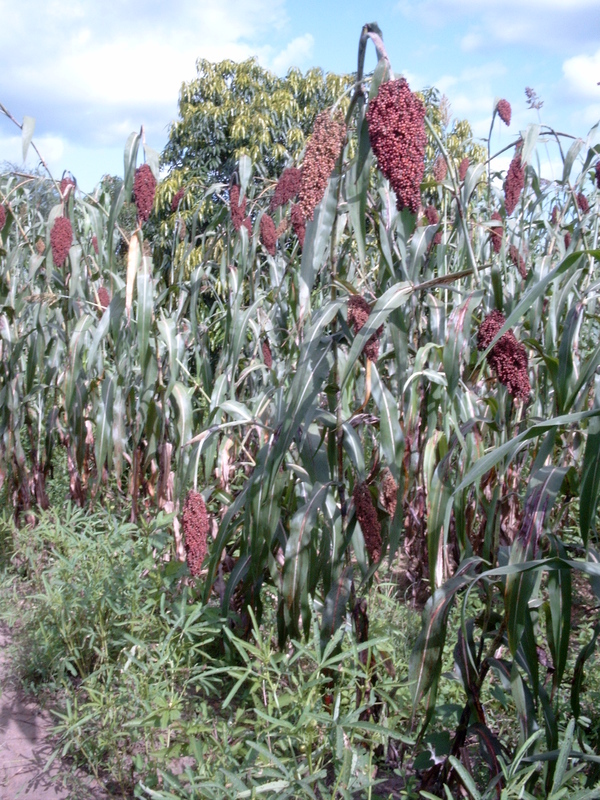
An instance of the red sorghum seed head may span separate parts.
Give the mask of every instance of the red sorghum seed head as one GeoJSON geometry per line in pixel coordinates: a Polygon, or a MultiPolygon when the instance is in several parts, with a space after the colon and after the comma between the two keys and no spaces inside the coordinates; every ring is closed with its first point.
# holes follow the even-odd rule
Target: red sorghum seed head
{"type": "Polygon", "coordinates": [[[470,165],[470,161],[468,157],[464,157],[460,162],[458,170],[459,180],[462,181],[465,179],[468,169],[470,165]]]}
{"type": "Polygon", "coordinates": [[[571,233],[567,231],[564,236],[564,241],[565,249],[569,249],[572,240],[571,233]]]}
{"type": "Polygon", "coordinates": [[[239,185],[235,184],[231,186],[229,194],[230,208],[230,213],[233,226],[236,231],[239,231],[242,226],[246,224],[246,199],[244,196],[240,204],[240,189],[239,185]]]}
{"type": "Polygon", "coordinates": [[[291,221],[293,230],[297,237],[302,248],[304,243],[306,222],[300,204],[296,204],[292,206],[291,213],[291,221]]]}
{"type": "Polygon", "coordinates": [[[361,527],[367,551],[372,561],[377,562],[380,560],[382,543],[381,538],[381,529],[377,514],[370,491],[366,483],[356,483],[353,493],[356,517],[361,527]]]}
{"type": "Polygon", "coordinates": [[[496,108],[499,117],[507,126],[510,125],[511,117],[511,105],[506,99],[502,99],[498,101],[496,108]]]}
{"type": "Polygon", "coordinates": [[[182,186],[175,194],[172,199],[171,204],[171,211],[173,212],[177,211],[180,203],[184,196],[185,191],[182,186]]]}
{"type": "Polygon", "coordinates": [[[92,240],[92,246],[94,250],[96,255],[97,255],[99,251],[98,244],[98,240],[96,235],[93,235],[92,240]]]}
{"type": "Polygon", "coordinates": [[[269,215],[263,214],[260,221],[260,240],[267,251],[271,256],[275,255],[277,236],[275,223],[269,215]]]}
{"type": "Polygon", "coordinates": [[[50,235],[50,240],[54,264],[58,267],[62,266],[66,261],[73,239],[72,227],[70,221],[67,217],[57,217],[54,222],[50,235]]]}
{"type": "MultiPolygon", "coordinates": [[[[430,204],[424,210],[424,215],[429,225],[439,225],[439,214],[437,210],[434,206],[430,204]]],[[[442,240],[442,232],[438,231],[434,236],[432,243],[435,245],[440,244],[442,240]]]]}
{"type": "Polygon", "coordinates": [[[284,218],[279,224],[276,229],[275,233],[277,240],[281,236],[288,230],[289,224],[288,220],[284,218]]]}
{"type": "MultiPolygon", "coordinates": [[[[527,353],[524,345],[516,340],[513,332],[509,328],[491,348],[487,356],[488,362],[499,380],[515,398],[524,400],[528,398],[531,390],[528,373],[528,362],[527,353]]],[[[477,336],[477,346],[480,351],[487,349],[506,321],[504,315],[495,309],[485,318],[480,327],[477,336]]]]}
{"type": "Polygon", "coordinates": [[[316,117],[312,134],[307,143],[301,174],[301,183],[299,195],[299,203],[305,220],[313,220],[314,210],[323,197],[330,177],[345,140],[346,130],[344,119],[341,113],[337,113],[332,117],[328,111],[323,111],[316,117]]]}
{"type": "Polygon", "coordinates": [[[525,172],[521,160],[520,151],[521,147],[517,145],[517,150],[510,164],[504,183],[505,205],[506,215],[510,216],[514,210],[519,200],[522,191],[524,187],[525,172]]]}
{"type": "Polygon", "coordinates": [[[139,218],[141,222],[145,222],[149,217],[151,213],[156,189],[156,180],[149,165],[144,164],[136,169],[133,188],[133,195],[139,218]]]}
{"type": "Polygon", "coordinates": [[[595,177],[596,185],[600,190],[600,160],[596,163],[595,172],[595,177]]]}
{"type": "Polygon", "coordinates": [[[270,369],[272,368],[272,353],[269,342],[268,338],[264,338],[262,342],[262,348],[263,360],[267,368],[270,369]]]}
{"type": "Polygon", "coordinates": [[[390,516],[394,516],[397,503],[397,499],[398,485],[393,476],[390,470],[386,468],[383,474],[380,495],[380,502],[390,516]]]}
{"type": "MultiPolygon", "coordinates": [[[[503,227],[497,225],[490,228],[490,238],[494,252],[500,252],[503,234],[503,227]]],[[[491,220],[502,223],[502,217],[498,211],[494,211],[491,216],[491,220]]]]}
{"type": "Polygon", "coordinates": [[[37,252],[40,256],[44,254],[46,247],[44,242],[43,239],[39,238],[36,242],[35,247],[37,252]]]}
{"type": "Polygon", "coordinates": [[[446,177],[447,173],[447,165],[445,160],[442,155],[438,155],[435,160],[432,171],[434,179],[439,183],[443,181],[446,177]]]}
{"type": "Polygon", "coordinates": [[[411,91],[405,78],[381,83],[377,96],[370,101],[366,117],[368,123],[370,142],[380,170],[389,181],[396,195],[397,210],[409,209],[415,215],[418,211],[421,203],[420,186],[423,177],[425,165],[425,151],[427,140],[425,129],[425,107],[421,99],[411,91]]]}
{"type": "Polygon", "coordinates": [[[4,206],[0,204],[0,231],[3,229],[6,221],[6,210],[4,206]]]}
{"type": "Polygon", "coordinates": [[[285,168],[279,179],[270,202],[270,209],[272,211],[287,203],[298,195],[301,187],[302,174],[301,169],[294,167],[285,168]]]}
{"type": "Polygon", "coordinates": [[[519,252],[518,248],[513,243],[509,247],[509,258],[513,264],[517,267],[522,278],[525,279],[527,276],[527,271],[524,259],[519,252]]]}
{"type": "Polygon", "coordinates": [[[552,210],[551,217],[551,224],[556,225],[558,221],[560,211],[559,206],[555,205],[552,210]]]}
{"type": "Polygon", "coordinates": [[[210,524],[209,517],[204,500],[201,494],[190,490],[185,501],[182,517],[182,524],[185,541],[186,556],[189,569],[192,576],[200,575],[202,563],[207,553],[207,538],[210,524]]]}
{"type": "MultiPolygon", "coordinates": [[[[348,301],[348,324],[353,326],[353,330],[355,335],[361,330],[369,317],[371,312],[371,308],[367,300],[359,295],[352,295],[348,301]]],[[[376,361],[379,354],[379,340],[383,331],[383,324],[367,341],[363,349],[366,357],[372,361],[376,361]]]]}
{"type": "Polygon", "coordinates": [[[101,286],[98,290],[98,299],[101,307],[103,311],[110,305],[110,295],[108,291],[105,286],[101,286]]]}
{"type": "Polygon", "coordinates": [[[61,196],[63,200],[68,198],[69,194],[76,188],[76,184],[73,178],[67,176],[62,178],[60,182],[59,188],[61,196]]]}
{"type": "Polygon", "coordinates": [[[579,208],[582,213],[585,214],[589,211],[589,203],[587,199],[583,193],[578,193],[576,196],[576,201],[579,208]]]}

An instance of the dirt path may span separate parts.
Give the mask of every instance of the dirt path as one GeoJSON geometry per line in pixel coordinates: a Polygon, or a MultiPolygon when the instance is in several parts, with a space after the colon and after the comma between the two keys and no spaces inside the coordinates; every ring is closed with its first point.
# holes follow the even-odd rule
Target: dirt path
{"type": "Polygon", "coordinates": [[[0,800],[105,800],[108,796],[85,776],[72,775],[72,771],[57,759],[48,771],[43,771],[53,749],[49,733],[52,723],[49,715],[20,691],[11,676],[11,667],[7,651],[11,641],[10,630],[0,622],[0,800]]]}

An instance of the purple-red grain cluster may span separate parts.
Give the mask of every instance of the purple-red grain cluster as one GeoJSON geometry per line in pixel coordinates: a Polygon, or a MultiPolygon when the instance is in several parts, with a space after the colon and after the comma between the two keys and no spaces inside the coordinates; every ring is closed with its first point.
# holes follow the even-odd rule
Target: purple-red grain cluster
{"type": "Polygon", "coordinates": [[[370,142],[377,159],[378,168],[389,181],[396,195],[397,210],[409,209],[414,215],[418,212],[421,203],[420,186],[424,173],[427,138],[425,130],[425,107],[421,99],[411,91],[405,78],[384,83],[379,88],[377,96],[370,102],[366,117],[368,122],[370,142]]]}
{"type": "Polygon", "coordinates": [[[322,112],[316,117],[312,134],[307,143],[301,174],[301,182],[299,194],[299,203],[305,220],[313,220],[314,210],[323,197],[331,174],[345,141],[346,131],[344,119],[341,113],[337,113],[332,117],[327,110],[322,112]]]}
{"type": "Polygon", "coordinates": [[[291,221],[293,230],[297,237],[302,248],[304,243],[306,222],[300,204],[293,204],[291,211],[291,221]]]}
{"type": "Polygon", "coordinates": [[[513,243],[509,247],[509,258],[512,263],[517,267],[522,278],[525,279],[527,276],[527,271],[524,258],[519,252],[518,248],[513,243]]]}
{"type": "Polygon", "coordinates": [[[446,178],[447,172],[447,164],[442,155],[438,155],[435,160],[433,167],[433,176],[436,182],[440,183],[446,178]]]}
{"type": "Polygon", "coordinates": [[[171,211],[173,212],[177,211],[180,203],[184,196],[185,192],[184,187],[181,187],[175,194],[172,199],[171,204],[171,211]]]}
{"type": "Polygon", "coordinates": [[[156,189],[156,180],[149,165],[144,164],[136,169],[133,187],[133,195],[138,214],[139,220],[143,222],[147,221],[151,213],[156,189]]]}
{"type": "MultiPolygon", "coordinates": [[[[370,305],[366,299],[359,295],[351,295],[348,301],[348,324],[352,325],[355,336],[360,331],[369,318],[371,311],[370,305]]],[[[367,341],[363,349],[366,357],[372,361],[376,361],[379,354],[379,340],[383,331],[383,324],[377,330],[367,341]]]]}
{"type": "Polygon", "coordinates": [[[507,126],[510,125],[511,117],[511,105],[506,99],[502,99],[498,101],[496,108],[499,117],[507,126]]]}
{"type": "Polygon", "coordinates": [[[268,214],[263,214],[260,221],[260,238],[261,242],[267,251],[271,256],[275,255],[277,239],[277,232],[275,224],[272,218],[268,214]]]}
{"type": "Polygon", "coordinates": [[[297,196],[301,187],[302,173],[301,169],[294,167],[285,168],[279,179],[270,202],[270,209],[272,211],[284,205],[297,196]]]}
{"type": "Polygon", "coordinates": [[[207,553],[207,537],[210,525],[209,517],[204,500],[201,494],[195,491],[190,491],[186,498],[183,510],[182,521],[187,562],[191,575],[196,577],[200,574],[203,561],[207,553]]]}
{"type": "Polygon", "coordinates": [[[66,261],[73,239],[73,233],[70,220],[66,217],[57,217],[54,222],[50,235],[50,242],[54,264],[58,267],[62,266],[66,261]]]}
{"type": "MultiPolygon", "coordinates": [[[[496,225],[490,228],[490,238],[493,249],[495,253],[500,252],[503,234],[503,227],[501,223],[500,225],[496,225]]],[[[491,220],[502,223],[502,219],[501,215],[498,211],[494,211],[491,216],[491,220]]]]}
{"type": "Polygon", "coordinates": [[[518,148],[510,164],[504,183],[505,207],[506,215],[510,216],[517,205],[522,191],[524,187],[525,172],[521,161],[520,148],[518,148]]]}
{"type": "MultiPolygon", "coordinates": [[[[528,372],[528,361],[526,349],[522,343],[518,342],[511,329],[504,333],[487,354],[487,360],[498,379],[516,399],[528,400],[531,389],[528,372]]],[[[477,335],[477,346],[480,351],[486,350],[506,322],[504,315],[498,310],[494,310],[483,320],[477,335]]]]}
{"type": "Polygon", "coordinates": [[[381,536],[381,529],[377,514],[370,491],[366,483],[356,483],[353,493],[356,517],[361,527],[367,551],[372,561],[377,562],[380,560],[382,543],[381,536]]]}

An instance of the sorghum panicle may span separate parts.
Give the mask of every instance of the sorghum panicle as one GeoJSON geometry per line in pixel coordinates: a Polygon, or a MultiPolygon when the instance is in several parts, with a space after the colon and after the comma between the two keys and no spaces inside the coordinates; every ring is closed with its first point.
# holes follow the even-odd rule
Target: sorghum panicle
{"type": "Polygon", "coordinates": [[[288,230],[289,224],[288,220],[284,218],[279,224],[276,229],[275,233],[277,240],[288,230]]]}
{"type": "Polygon", "coordinates": [[[468,169],[470,165],[470,161],[468,157],[464,157],[461,161],[459,165],[458,172],[459,180],[462,181],[465,179],[468,169]]]}
{"type": "Polygon", "coordinates": [[[303,246],[305,237],[305,219],[301,208],[299,204],[292,205],[291,214],[291,221],[293,230],[299,241],[301,247],[303,246]]]}
{"type": "Polygon", "coordinates": [[[93,235],[92,240],[92,246],[96,255],[98,255],[99,250],[98,245],[98,240],[96,235],[93,235]]]}
{"type": "MultiPolygon", "coordinates": [[[[516,399],[528,399],[531,389],[528,373],[528,361],[526,349],[523,344],[517,341],[513,331],[509,329],[492,347],[487,356],[487,360],[498,379],[516,399]]],[[[494,310],[485,318],[480,327],[477,336],[477,346],[480,351],[486,350],[507,320],[499,310],[494,310]]]]}
{"type": "Polygon", "coordinates": [[[331,174],[344,144],[346,133],[346,129],[343,115],[339,111],[333,118],[327,110],[322,112],[316,117],[312,134],[307,143],[301,174],[301,184],[299,194],[299,203],[305,220],[313,220],[314,210],[323,197],[331,174]]]}
{"type": "Polygon", "coordinates": [[[393,476],[390,470],[387,467],[384,472],[381,485],[380,500],[381,504],[385,509],[389,515],[393,517],[395,513],[397,502],[398,485],[393,476]]]}
{"type": "Polygon", "coordinates": [[[356,517],[361,527],[367,551],[373,563],[380,561],[382,544],[381,535],[381,529],[376,510],[374,506],[372,497],[367,485],[365,482],[356,484],[353,493],[356,517]]]}
{"type": "Polygon", "coordinates": [[[565,249],[569,249],[572,240],[571,233],[567,231],[564,236],[564,241],[565,249]]]}
{"type": "Polygon", "coordinates": [[[520,146],[517,150],[512,160],[507,173],[504,184],[505,204],[506,215],[510,216],[517,205],[522,191],[524,187],[525,172],[521,161],[520,146]]]}
{"type": "Polygon", "coordinates": [[[138,213],[139,220],[143,222],[147,221],[151,213],[156,189],[156,180],[149,165],[145,163],[136,169],[133,188],[133,194],[134,200],[138,213]]]}
{"type": "Polygon", "coordinates": [[[70,193],[75,189],[76,185],[74,180],[70,177],[65,177],[60,180],[59,188],[60,194],[62,199],[67,199],[70,193]]]}
{"type": "Polygon", "coordinates": [[[0,229],[1,231],[4,227],[6,220],[6,210],[4,206],[5,205],[0,204],[0,229]]]}
{"type": "MultiPolygon", "coordinates": [[[[429,225],[439,225],[439,214],[437,210],[434,206],[430,204],[424,210],[424,214],[427,221],[429,225]]],[[[436,245],[441,243],[442,239],[442,232],[438,231],[434,236],[432,244],[436,245]]]]}
{"type": "Polygon", "coordinates": [[[50,235],[50,242],[54,264],[58,267],[62,266],[66,261],[73,239],[72,227],[70,221],[67,217],[57,217],[54,222],[50,235]]]}
{"type": "Polygon", "coordinates": [[[38,238],[35,245],[36,252],[41,256],[44,254],[46,247],[45,243],[42,238],[38,238]]]}
{"type": "Polygon", "coordinates": [[[427,140],[425,129],[425,106],[419,97],[411,91],[405,78],[381,84],[377,96],[370,101],[366,117],[368,122],[370,142],[377,159],[378,168],[389,181],[396,195],[396,204],[399,211],[408,208],[414,215],[418,212],[421,202],[420,187],[425,167],[425,151],[427,140]]]}
{"type": "Polygon", "coordinates": [[[272,218],[268,214],[263,214],[260,221],[260,239],[265,248],[270,255],[274,256],[275,254],[277,238],[276,226],[272,218]]]}
{"type": "Polygon", "coordinates": [[[270,209],[272,211],[294,199],[299,192],[301,187],[302,173],[301,169],[294,167],[285,168],[279,179],[270,202],[270,209]]]}
{"type": "Polygon", "coordinates": [[[446,178],[447,172],[447,165],[445,160],[442,155],[438,155],[434,163],[433,168],[433,176],[436,182],[440,183],[446,178]]]}
{"type": "MultiPolygon", "coordinates": [[[[496,253],[500,252],[503,234],[503,227],[497,225],[490,228],[490,238],[494,252],[496,253]]],[[[502,219],[501,215],[498,211],[494,211],[491,216],[491,220],[502,223],[502,219]]]]}
{"type": "Polygon", "coordinates": [[[578,207],[583,214],[588,213],[589,209],[589,203],[587,199],[583,193],[578,193],[576,196],[576,200],[578,207]]]}
{"type": "Polygon", "coordinates": [[[246,212],[246,197],[244,196],[240,204],[240,189],[239,185],[235,184],[231,186],[229,194],[230,214],[233,226],[236,231],[239,231],[243,224],[245,224],[246,212]]]}
{"type": "Polygon", "coordinates": [[[522,278],[525,279],[527,276],[527,271],[524,259],[520,253],[516,245],[512,244],[509,247],[509,258],[513,264],[517,267],[522,278]]]}
{"type": "MultiPolygon", "coordinates": [[[[353,330],[355,335],[361,330],[369,317],[371,312],[371,308],[367,300],[359,295],[352,295],[348,301],[348,324],[353,326],[353,330]]],[[[363,349],[365,356],[372,361],[376,361],[379,354],[379,340],[383,331],[383,324],[377,330],[367,341],[363,349]]]]}
{"type": "Polygon", "coordinates": [[[595,177],[596,185],[600,190],[600,160],[596,163],[595,172],[595,177]]]}
{"type": "Polygon", "coordinates": [[[266,337],[263,339],[261,347],[262,347],[263,360],[267,368],[270,369],[272,368],[272,353],[269,341],[266,337]]]}
{"type": "Polygon", "coordinates": [[[171,211],[173,212],[177,211],[180,203],[184,196],[185,191],[182,186],[175,194],[172,199],[171,204],[171,211]]]}
{"type": "Polygon", "coordinates": [[[204,500],[201,494],[195,491],[189,491],[185,501],[182,517],[182,524],[185,540],[186,558],[191,575],[195,577],[200,574],[203,561],[207,553],[207,537],[210,525],[209,517],[204,500]]]}
{"type": "Polygon", "coordinates": [[[511,105],[506,99],[502,99],[498,101],[496,108],[498,115],[503,122],[508,126],[510,125],[511,117],[511,105]]]}
{"type": "Polygon", "coordinates": [[[109,293],[105,286],[101,286],[98,290],[98,299],[101,307],[103,311],[110,305],[111,298],[109,293]]]}
{"type": "Polygon", "coordinates": [[[560,210],[557,204],[552,208],[551,219],[551,223],[552,225],[556,225],[558,221],[560,210]]]}

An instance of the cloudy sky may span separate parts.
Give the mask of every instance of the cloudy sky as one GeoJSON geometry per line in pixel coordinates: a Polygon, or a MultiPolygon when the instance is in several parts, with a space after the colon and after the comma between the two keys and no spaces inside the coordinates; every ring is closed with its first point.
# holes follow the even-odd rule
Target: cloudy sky
{"type": "MultiPolygon", "coordinates": [[[[449,97],[453,115],[470,120],[476,136],[486,136],[495,98],[507,98],[513,107],[512,127],[494,133],[494,147],[508,145],[520,128],[538,120],[538,112],[527,108],[524,87],[531,86],[545,103],[540,112],[542,123],[584,138],[600,116],[600,0],[437,0],[304,0],[102,0],[0,0],[0,102],[20,121],[25,114],[36,119],[35,142],[57,176],[69,168],[84,189],[91,190],[104,173],[121,174],[123,148],[128,134],[144,124],[148,143],[160,151],[166,142],[170,122],[177,117],[177,98],[181,83],[194,77],[196,58],[241,60],[256,54],[262,65],[282,75],[292,66],[347,73],[356,69],[356,49],[363,23],[379,22],[395,73],[406,75],[413,90],[435,85],[449,97]]],[[[19,131],[0,113],[0,161],[21,161],[21,144],[19,131]]],[[[370,46],[366,68],[374,67],[374,55],[370,46]]],[[[35,154],[30,151],[28,167],[35,166],[35,154]]]]}

